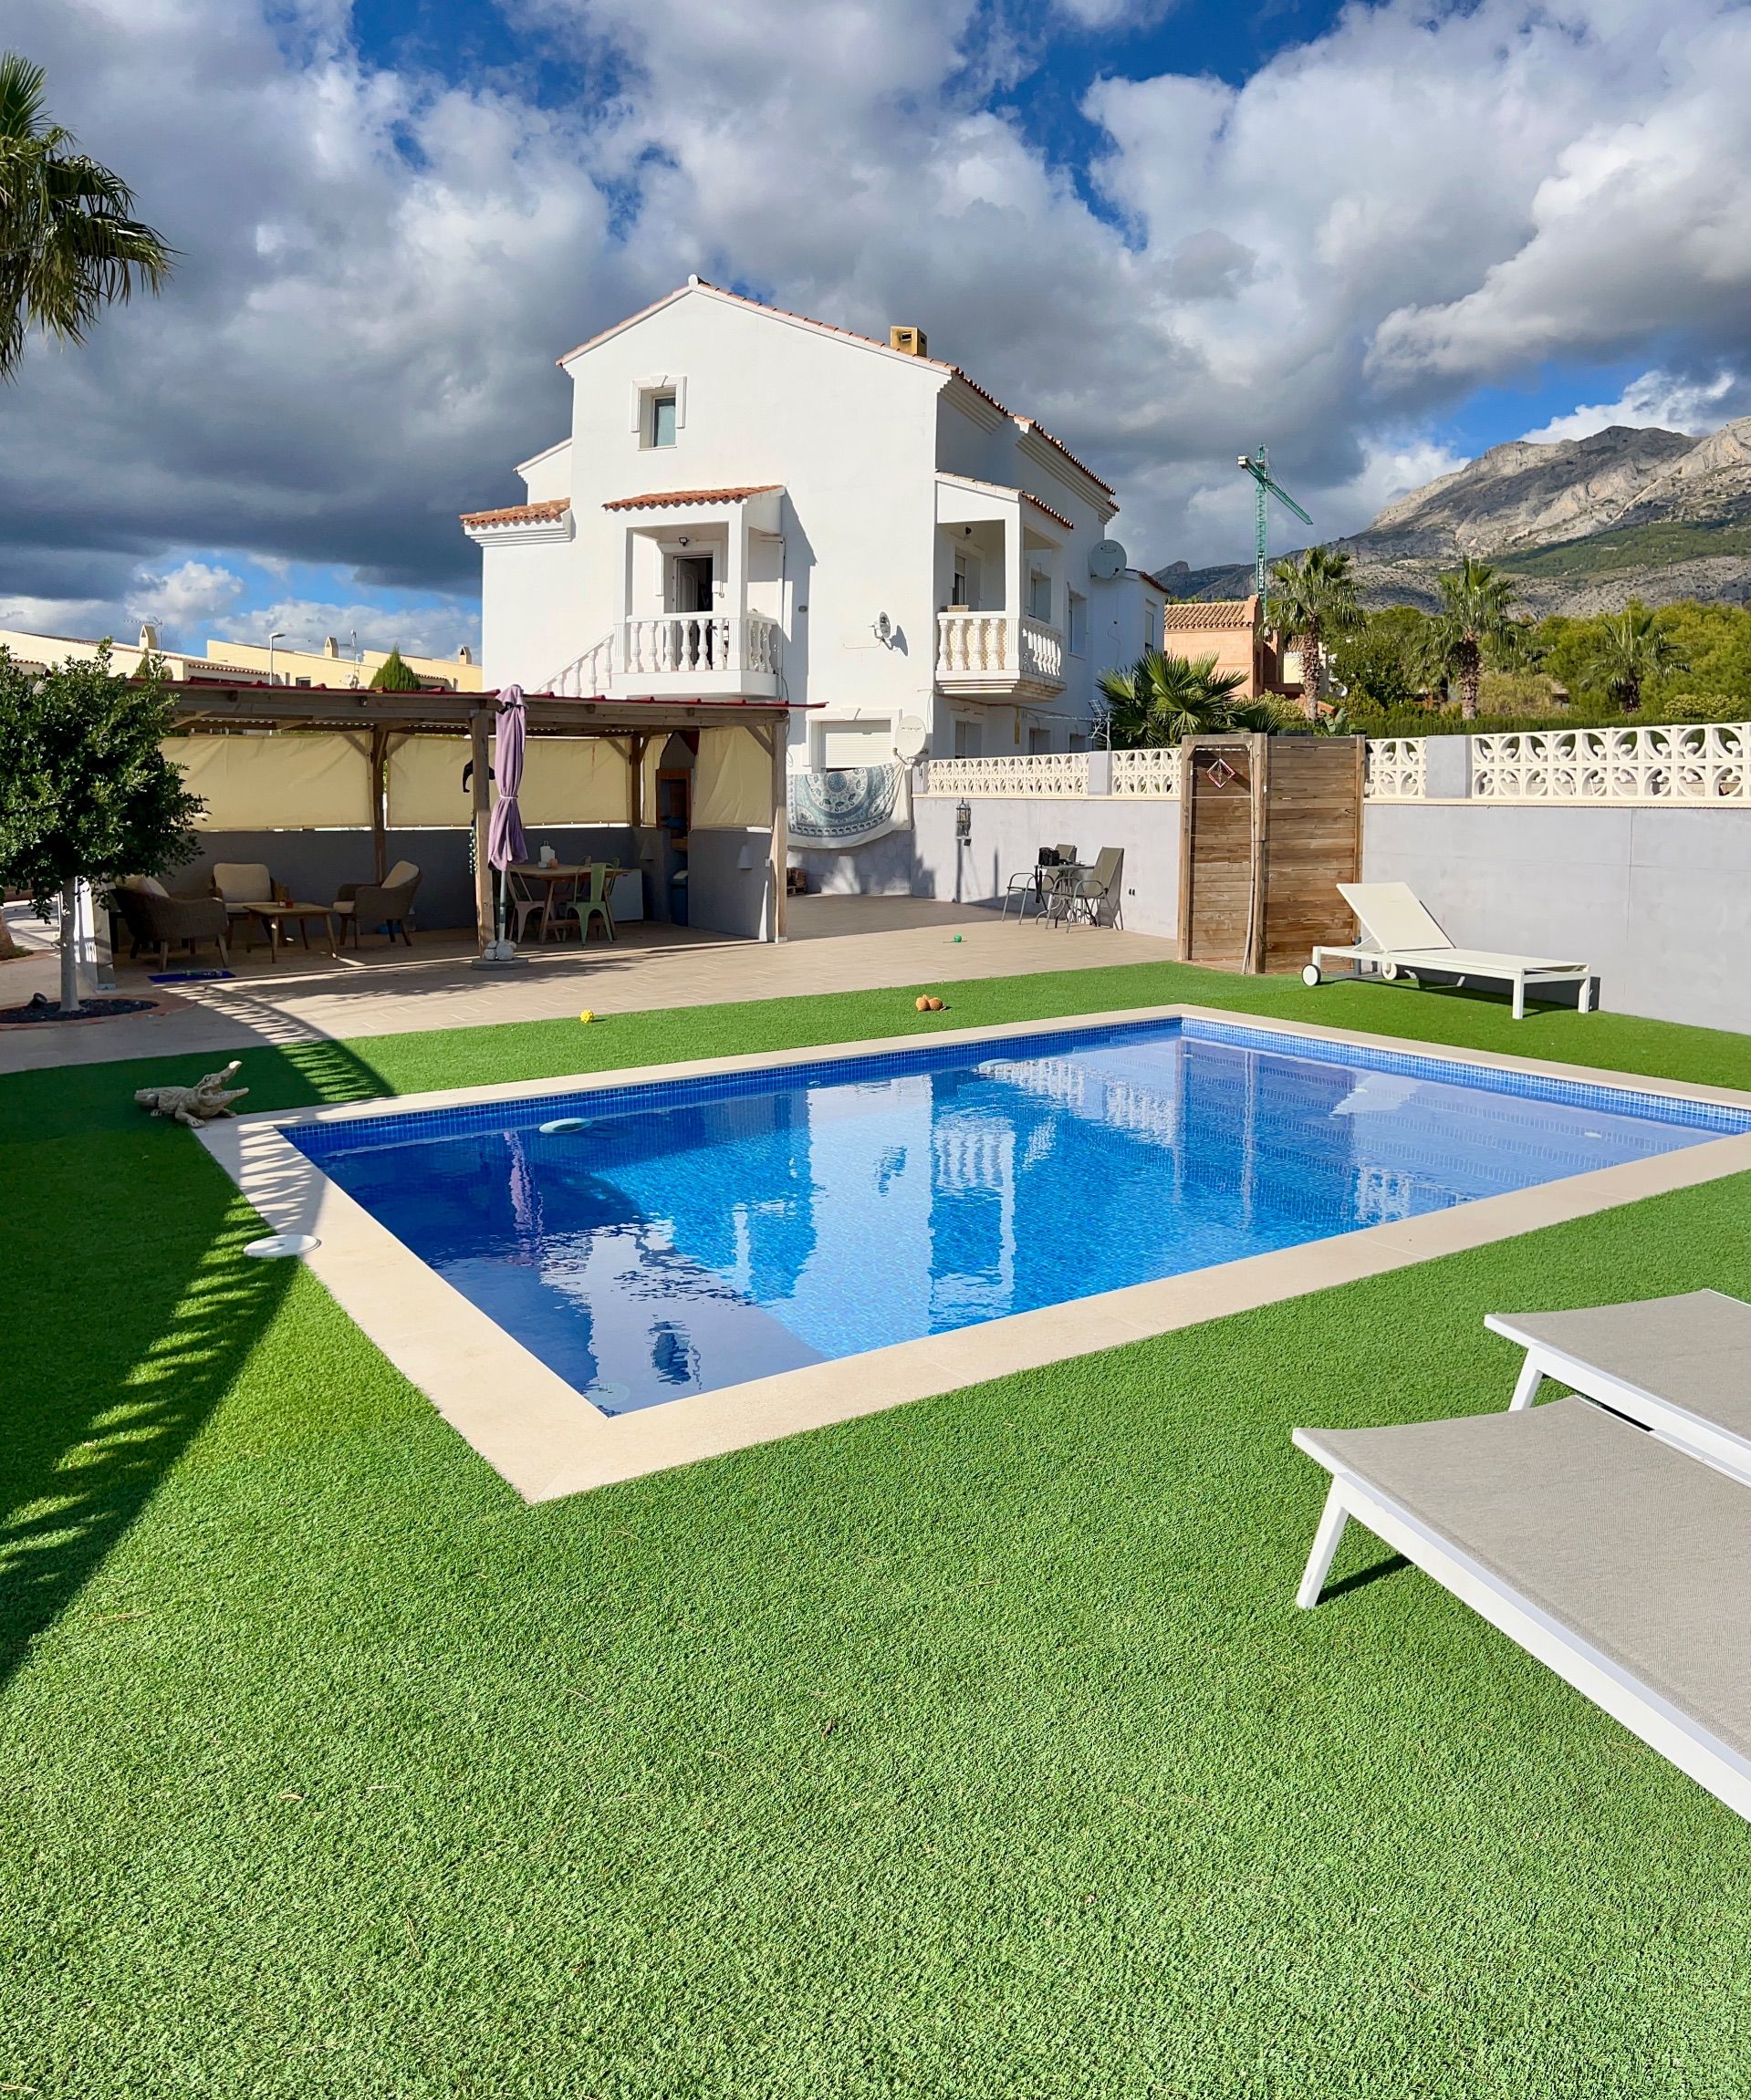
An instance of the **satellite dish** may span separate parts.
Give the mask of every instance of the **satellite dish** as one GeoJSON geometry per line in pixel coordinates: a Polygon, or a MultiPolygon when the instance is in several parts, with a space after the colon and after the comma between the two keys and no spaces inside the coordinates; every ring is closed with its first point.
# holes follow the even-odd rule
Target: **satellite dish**
{"type": "Polygon", "coordinates": [[[928,729],[923,722],[913,716],[902,716],[893,732],[893,743],[896,754],[903,763],[912,764],[922,758],[928,747],[928,729]]]}
{"type": "Polygon", "coordinates": [[[1089,560],[1089,574],[1096,580],[1109,580],[1118,576],[1127,566],[1127,555],[1122,544],[1112,538],[1100,540],[1090,551],[1089,560]]]}

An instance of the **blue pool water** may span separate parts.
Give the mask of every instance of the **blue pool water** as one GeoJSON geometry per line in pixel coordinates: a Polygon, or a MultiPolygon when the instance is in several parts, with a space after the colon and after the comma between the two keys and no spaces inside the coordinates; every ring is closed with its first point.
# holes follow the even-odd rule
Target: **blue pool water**
{"type": "Polygon", "coordinates": [[[1433,1211],[1751,1128],[1751,1118],[1719,1107],[1296,1039],[1223,1024],[1172,1022],[894,1052],[754,1074],[288,1128],[287,1137],[420,1257],[608,1414],[1433,1211]]]}

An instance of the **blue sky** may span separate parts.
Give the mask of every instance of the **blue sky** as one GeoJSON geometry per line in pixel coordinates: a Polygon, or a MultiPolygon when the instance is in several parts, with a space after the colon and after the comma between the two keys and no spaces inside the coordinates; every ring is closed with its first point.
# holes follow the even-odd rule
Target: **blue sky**
{"type": "Polygon", "coordinates": [[[1751,291],[1742,201],[1751,160],[1751,10],[1733,0],[1374,0],[1344,10],[1313,0],[1248,8],[1177,0],[10,0],[7,37],[47,67],[53,113],[125,173],[184,259],[166,296],[109,317],[83,350],[35,348],[0,414],[0,619],[79,633],[156,613],[181,641],[286,628],[445,650],[477,636],[477,562],[455,514],[518,495],[512,464],[559,434],[567,410],[554,354],[699,271],[857,328],[917,318],[942,350],[1059,434],[1120,487],[1126,544],[1148,563],[1245,558],[1251,527],[1233,454],[1261,441],[1326,537],[1358,529],[1396,495],[1505,439],[1583,435],[1616,419],[1702,430],[1751,408],[1743,372],[1751,291]]]}

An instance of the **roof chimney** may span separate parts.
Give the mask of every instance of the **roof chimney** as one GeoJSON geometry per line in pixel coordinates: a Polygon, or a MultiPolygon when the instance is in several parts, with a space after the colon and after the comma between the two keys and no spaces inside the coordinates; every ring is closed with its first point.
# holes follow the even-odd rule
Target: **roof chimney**
{"type": "Polygon", "coordinates": [[[156,624],[150,622],[143,622],[141,628],[138,647],[141,651],[156,651],[160,646],[156,624]]]}
{"type": "Polygon", "coordinates": [[[333,635],[325,638],[323,653],[326,659],[334,660],[339,657],[339,639],[333,635]]]}
{"type": "Polygon", "coordinates": [[[890,348],[903,354],[922,358],[927,356],[927,338],[924,330],[917,327],[895,325],[890,328],[890,348]]]}

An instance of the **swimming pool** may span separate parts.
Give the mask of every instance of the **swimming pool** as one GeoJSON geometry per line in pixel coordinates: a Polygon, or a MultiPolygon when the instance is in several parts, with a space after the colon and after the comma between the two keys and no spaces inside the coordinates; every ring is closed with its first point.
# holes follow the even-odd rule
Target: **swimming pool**
{"type": "Polygon", "coordinates": [[[607,1417],[633,1413],[678,1398],[1424,1214],[1751,1130],[1751,1115],[1724,1106],[1211,1022],[1173,1019],[932,1045],[711,1076],[284,1126],[285,1138],[424,1263],[607,1417]]]}

